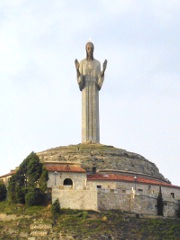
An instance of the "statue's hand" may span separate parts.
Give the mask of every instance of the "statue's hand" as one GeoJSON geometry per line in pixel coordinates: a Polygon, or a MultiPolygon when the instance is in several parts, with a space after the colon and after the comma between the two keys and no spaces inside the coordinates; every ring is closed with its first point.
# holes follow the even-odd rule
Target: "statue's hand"
{"type": "Polygon", "coordinates": [[[105,60],[103,64],[103,72],[105,72],[107,65],[107,60],[105,60]]]}
{"type": "Polygon", "coordinates": [[[77,59],[75,59],[75,64],[76,70],[79,70],[79,67],[80,65],[77,59]]]}

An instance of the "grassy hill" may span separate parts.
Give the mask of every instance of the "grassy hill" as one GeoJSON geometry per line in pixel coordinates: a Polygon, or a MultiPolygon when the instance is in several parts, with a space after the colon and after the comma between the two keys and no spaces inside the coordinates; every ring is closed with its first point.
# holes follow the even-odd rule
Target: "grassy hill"
{"type": "Polygon", "coordinates": [[[152,240],[165,239],[169,240],[180,239],[180,219],[173,219],[160,217],[156,217],[140,216],[136,214],[122,212],[117,210],[100,212],[74,210],[66,209],[68,210],[62,209],[55,224],[53,224],[50,206],[28,207],[18,204],[9,204],[6,202],[0,202],[0,239],[6,240],[7,239],[28,239],[32,240],[41,239],[55,239],[67,240],[80,239],[84,240],[89,239],[110,239],[114,240],[125,239],[137,240],[141,239],[152,240]]]}

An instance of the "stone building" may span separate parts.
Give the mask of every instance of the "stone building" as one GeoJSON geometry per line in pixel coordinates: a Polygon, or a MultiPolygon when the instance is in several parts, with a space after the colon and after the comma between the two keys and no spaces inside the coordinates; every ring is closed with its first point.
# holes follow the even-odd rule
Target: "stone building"
{"type": "Polygon", "coordinates": [[[12,175],[16,173],[16,170],[11,170],[10,172],[4,175],[0,176],[0,181],[1,181],[7,186],[10,178],[11,178],[12,175]]]}
{"type": "MultiPolygon", "coordinates": [[[[62,208],[66,208],[98,211],[103,210],[117,209],[140,214],[157,215],[157,198],[161,187],[162,196],[164,203],[164,216],[173,217],[176,215],[176,210],[180,203],[180,187],[172,185],[159,171],[155,164],[149,161],[140,155],[122,149],[118,149],[113,147],[100,144],[78,144],[50,149],[42,152],[37,153],[41,161],[44,163],[49,175],[48,188],[51,193],[52,203],[58,198],[62,208]]],[[[11,172],[0,177],[7,186],[9,179],[17,170],[12,170],[11,172]]]]}
{"type": "Polygon", "coordinates": [[[132,153],[125,150],[99,144],[81,144],[77,145],[73,145],[51,149],[38,153],[40,158],[44,163],[49,173],[48,187],[52,190],[52,203],[58,198],[62,208],[93,210],[97,211],[102,210],[119,209],[125,211],[132,212],[140,214],[157,215],[157,197],[161,188],[164,204],[164,216],[172,217],[176,215],[176,210],[178,207],[180,200],[180,187],[172,185],[162,174],[160,174],[158,169],[154,164],[138,154],[132,153]]]}
{"type": "MultiPolygon", "coordinates": [[[[52,203],[58,198],[62,208],[66,208],[98,211],[103,210],[117,209],[140,214],[157,215],[157,198],[161,187],[162,196],[164,203],[164,216],[173,217],[176,215],[176,210],[180,203],[180,187],[172,185],[159,171],[155,164],[149,161],[140,155],[122,149],[118,149],[113,147],[99,144],[78,144],[50,149],[42,152],[37,153],[41,161],[44,163],[49,175],[48,188],[51,193],[52,203]]],[[[11,172],[0,177],[0,179],[7,185],[9,179],[17,170],[12,170],[11,172]]]]}

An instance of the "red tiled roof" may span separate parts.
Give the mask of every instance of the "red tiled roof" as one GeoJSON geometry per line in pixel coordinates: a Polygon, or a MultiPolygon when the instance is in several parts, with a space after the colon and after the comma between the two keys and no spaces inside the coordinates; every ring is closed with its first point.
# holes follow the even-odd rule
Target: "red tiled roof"
{"type": "Polygon", "coordinates": [[[16,170],[12,170],[10,173],[0,176],[0,178],[2,178],[14,175],[16,172],[16,170]]]}
{"type": "Polygon", "coordinates": [[[55,165],[57,166],[53,165],[47,165],[45,166],[47,170],[47,171],[51,171],[64,172],[73,172],[84,173],[86,172],[84,168],[83,170],[83,168],[79,166],[67,165],[61,165],[59,166],[55,165]]]}
{"type": "Polygon", "coordinates": [[[179,186],[176,186],[172,185],[169,183],[154,179],[146,178],[137,176],[136,180],[135,181],[134,176],[121,175],[117,174],[90,174],[92,175],[87,175],[87,180],[102,180],[119,181],[131,182],[142,183],[156,185],[166,186],[169,187],[173,187],[180,188],[179,186]]]}

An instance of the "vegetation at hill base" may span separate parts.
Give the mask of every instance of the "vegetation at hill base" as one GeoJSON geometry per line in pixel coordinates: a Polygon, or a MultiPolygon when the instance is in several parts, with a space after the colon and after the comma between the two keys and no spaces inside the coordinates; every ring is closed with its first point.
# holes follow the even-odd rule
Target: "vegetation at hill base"
{"type": "Polygon", "coordinates": [[[14,204],[16,203],[9,204],[5,201],[0,202],[0,217],[3,213],[10,217],[13,213],[14,219],[9,220],[0,218],[0,239],[26,239],[33,234],[32,225],[36,226],[36,235],[38,231],[42,234],[42,226],[51,226],[51,228],[43,231],[47,234],[42,237],[38,237],[33,239],[66,239],[67,236],[71,236],[71,239],[81,240],[92,239],[124,239],[130,239],[137,240],[141,239],[154,240],[161,240],[159,239],[168,240],[179,239],[180,233],[180,219],[178,218],[174,219],[161,217],[154,217],[150,218],[146,216],[140,216],[136,214],[118,211],[116,210],[99,212],[64,209],[60,209],[58,214],[56,216],[56,223],[54,226],[53,222],[52,205],[44,206],[28,206],[24,204],[14,204]]]}

